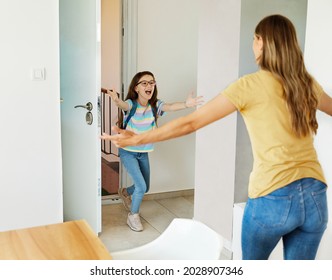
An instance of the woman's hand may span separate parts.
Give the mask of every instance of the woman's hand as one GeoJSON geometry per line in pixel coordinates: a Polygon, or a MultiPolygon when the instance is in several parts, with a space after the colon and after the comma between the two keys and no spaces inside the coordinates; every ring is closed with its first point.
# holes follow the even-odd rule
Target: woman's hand
{"type": "Polygon", "coordinates": [[[204,103],[203,96],[194,97],[194,93],[192,91],[188,96],[185,102],[185,107],[189,108],[198,106],[203,104],[204,103]]]}
{"type": "Polygon", "coordinates": [[[118,127],[113,125],[112,130],[118,134],[110,135],[105,133],[104,132],[102,136],[100,136],[100,139],[105,140],[112,141],[112,142],[116,147],[121,148],[128,146],[134,146],[138,144],[136,142],[134,137],[138,135],[134,133],[134,132],[126,130],[121,129],[118,127]]]}

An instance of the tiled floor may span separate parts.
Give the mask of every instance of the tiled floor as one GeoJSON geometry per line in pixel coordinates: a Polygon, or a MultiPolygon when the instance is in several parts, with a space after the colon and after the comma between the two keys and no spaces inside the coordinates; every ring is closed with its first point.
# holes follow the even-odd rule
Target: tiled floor
{"type": "Polygon", "coordinates": [[[126,222],[128,213],[120,200],[114,203],[102,206],[102,233],[100,234],[100,238],[109,250],[111,252],[135,247],[149,242],[158,237],[163,232],[173,219],[177,217],[186,218],[193,218],[194,199],[193,195],[186,197],[179,197],[162,199],[148,200],[144,200],[141,206],[140,211],[141,221],[143,225],[144,229],[142,232],[134,232],[127,226],[126,222]]]}
{"type": "MultiPolygon", "coordinates": [[[[181,196],[177,197],[149,200],[144,200],[141,206],[140,213],[141,219],[144,229],[142,232],[134,232],[126,225],[127,216],[127,212],[122,203],[121,200],[117,199],[110,204],[104,204],[102,208],[102,232],[99,237],[111,253],[112,252],[132,248],[145,244],[155,239],[163,232],[173,219],[177,217],[184,218],[193,218],[194,204],[194,196],[181,196]]],[[[222,259],[228,259],[225,255],[222,259]]]]}

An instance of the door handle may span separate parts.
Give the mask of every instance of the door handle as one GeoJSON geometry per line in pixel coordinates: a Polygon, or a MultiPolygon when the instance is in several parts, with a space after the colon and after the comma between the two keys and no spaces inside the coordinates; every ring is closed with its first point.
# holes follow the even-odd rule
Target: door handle
{"type": "Polygon", "coordinates": [[[84,108],[88,110],[90,112],[93,108],[93,106],[91,102],[89,102],[85,105],[77,105],[73,108],[80,108],[78,107],[83,108],[84,108]]]}

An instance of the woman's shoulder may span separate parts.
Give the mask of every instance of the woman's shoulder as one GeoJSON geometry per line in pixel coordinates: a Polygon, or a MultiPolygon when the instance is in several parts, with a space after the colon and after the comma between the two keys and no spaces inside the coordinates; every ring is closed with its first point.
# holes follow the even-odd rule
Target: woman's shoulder
{"type": "Polygon", "coordinates": [[[239,78],[237,82],[240,87],[247,87],[251,88],[252,87],[256,87],[263,84],[271,84],[278,83],[277,79],[275,78],[271,72],[262,70],[260,70],[258,71],[253,73],[247,74],[239,78]]]}
{"type": "Polygon", "coordinates": [[[240,77],[229,86],[235,88],[236,87],[245,88],[250,87],[255,84],[261,80],[261,75],[262,75],[259,70],[257,72],[246,74],[240,77]]]}
{"type": "Polygon", "coordinates": [[[232,94],[240,95],[244,94],[249,95],[253,94],[257,96],[259,91],[264,88],[268,88],[275,85],[276,86],[278,85],[278,81],[276,79],[270,72],[266,71],[259,70],[259,71],[244,75],[237,80],[226,88],[226,92],[228,92],[232,94]]]}
{"type": "Polygon", "coordinates": [[[258,71],[251,73],[245,75],[240,78],[240,80],[246,81],[250,81],[254,82],[259,80],[273,78],[271,79],[275,79],[272,73],[268,71],[262,70],[258,70],[258,71]]]}

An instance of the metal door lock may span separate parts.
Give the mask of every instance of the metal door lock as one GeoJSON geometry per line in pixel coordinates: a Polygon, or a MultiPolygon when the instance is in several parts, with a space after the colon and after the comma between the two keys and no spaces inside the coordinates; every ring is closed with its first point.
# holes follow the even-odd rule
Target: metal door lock
{"type": "Polygon", "coordinates": [[[93,106],[91,102],[89,102],[85,105],[77,105],[73,108],[84,108],[89,111],[86,114],[86,118],[85,116],[86,122],[89,126],[90,125],[93,123],[93,113],[92,115],[91,111],[93,108],[93,106]]]}
{"type": "Polygon", "coordinates": [[[86,122],[89,126],[90,125],[93,123],[93,115],[90,111],[86,113],[86,122]]]}
{"type": "Polygon", "coordinates": [[[91,102],[89,102],[85,105],[77,105],[73,108],[84,108],[88,110],[90,112],[93,108],[93,106],[91,102]]]}

